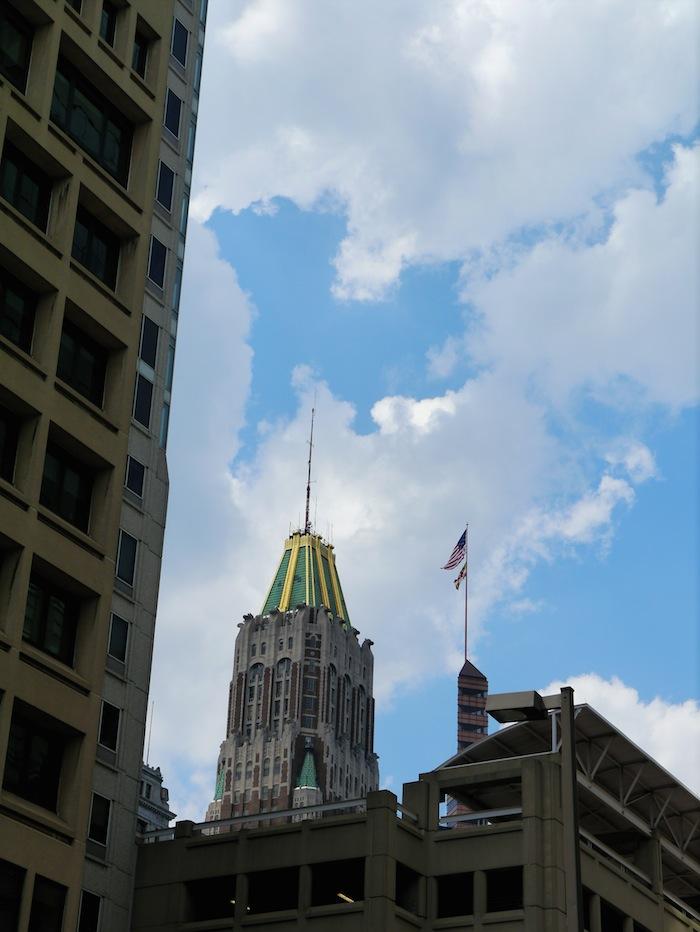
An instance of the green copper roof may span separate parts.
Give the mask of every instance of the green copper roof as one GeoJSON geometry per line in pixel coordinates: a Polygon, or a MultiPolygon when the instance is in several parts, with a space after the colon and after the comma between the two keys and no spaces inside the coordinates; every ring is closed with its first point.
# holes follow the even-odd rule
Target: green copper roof
{"type": "Polygon", "coordinates": [[[318,789],[314,757],[311,749],[307,749],[305,755],[303,763],[297,783],[297,788],[313,788],[318,789]]]}
{"type": "Polygon", "coordinates": [[[336,568],[333,547],[325,542],[319,535],[309,534],[298,531],[291,535],[285,543],[285,548],[262,609],[261,614],[267,614],[276,609],[285,611],[295,608],[299,603],[317,607],[324,605],[336,616],[349,624],[348,613],[336,568]]]}

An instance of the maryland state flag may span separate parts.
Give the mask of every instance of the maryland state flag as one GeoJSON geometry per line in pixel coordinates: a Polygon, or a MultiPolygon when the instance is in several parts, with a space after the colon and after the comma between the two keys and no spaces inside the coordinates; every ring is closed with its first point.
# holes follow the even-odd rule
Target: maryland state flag
{"type": "Polygon", "coordinates": [[[456,579],[455,577],[454,584],[456,589],[459,590],[462,581],[466,579],[467,573],[467,563],[466,560],[456,579]]]}

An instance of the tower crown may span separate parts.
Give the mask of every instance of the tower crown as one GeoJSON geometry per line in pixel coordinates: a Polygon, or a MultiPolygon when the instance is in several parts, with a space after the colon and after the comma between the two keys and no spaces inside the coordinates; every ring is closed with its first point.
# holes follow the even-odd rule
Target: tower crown
{"type": "Polygon", "coordinates": [[[316,607],[324,606],[348,625],[349,618],[335,563],[334,548],[319,535],[300,530],[292,533],[285,542],[285,547],[261,611],[264,616],[275,610],[287,611],[302,603],[316,607]]]}

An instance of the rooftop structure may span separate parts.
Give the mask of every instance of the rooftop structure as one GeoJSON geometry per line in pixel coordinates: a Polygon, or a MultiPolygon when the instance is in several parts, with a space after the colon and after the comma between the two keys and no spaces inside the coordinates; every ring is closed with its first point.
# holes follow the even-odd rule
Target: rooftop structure
{"type": "Polygon", "coordinates": [[[502,932],[689,932],[700,931],[700,800],[589,705],[573,706],[573,691],[565,688],[559,695],[540,697],[535,693],[490,697],[498,720],[515,721],[403,787],[402,803],[389,791],[368,793],[367,798],[221,822],[213,836],[211,823],[177,822],[174,831],[153,834],[139,852],[132,932],[173,932],[185,922],[198,929],[294,929],[390,932],[394,930],[487,929],[502,932]],[[459,800],[469,811],[453,817],[441,816],[441,802],[447,794],[459,800]],[[298,820],[306,812],[316,818],[298,820]]]}

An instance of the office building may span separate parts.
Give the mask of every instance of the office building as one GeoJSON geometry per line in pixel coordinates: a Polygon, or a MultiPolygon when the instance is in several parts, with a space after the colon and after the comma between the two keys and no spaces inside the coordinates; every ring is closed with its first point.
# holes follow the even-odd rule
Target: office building
{"type": "Polygon", "coordinates": [[[360,797],[378,787],[378,765],[373,746],[374,718],[372,641],[358,638],[359,631],[351,625],[335,562],[334,548],[308,528],[289,535],[260,614],[245,616],[237,636],[226,718],[226,737],[221,746],[217,766],[215,797],[207,811],[208,820],[360,797]]]}
{"type": "Polygon", "coordinates": [[[174,831],[156,833],[139,850],[132,932],[169,932],[188,927],[203,932],[226,929],[391,932],[415,930],[492,930],[500,932],[692,932],[700,931],[700,800],[588,704],[573,706],[573,690],[566,689],[545,698],[534,692],[491,696],[487,708],[498,721],[513,723],[469,746],[441,766],[404,785],[401,803],[389,791],[369,792],[365,810],[343,812],[325,817],[277,824],[271,814],[238,817],[211,835],[209,823],[177,822],[174,831]],[[440,815],[445,795],[455,797],[468,811],[452,818],[440,815]]]}
{"type": "Polygon", "coordinates": [[[168,482],[165,454],[206,8],[204,0],[3,0],[0,7],[0,790],[0,926],[4,931],[120,932],[128,927],[135,860],[136,814],[168,482]]]}
{"type": "Polygon", "coordinates": [[[139,790],[137,820],[137,832],[141,834],[167,828],[170,822],[176,818],[176,814],[171,811],[169,805],[169,791],[163,784],[163,777],[159,767],[154,768],[144,763],[142,767],[141,780],[139,790]]]}

